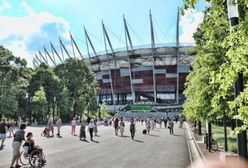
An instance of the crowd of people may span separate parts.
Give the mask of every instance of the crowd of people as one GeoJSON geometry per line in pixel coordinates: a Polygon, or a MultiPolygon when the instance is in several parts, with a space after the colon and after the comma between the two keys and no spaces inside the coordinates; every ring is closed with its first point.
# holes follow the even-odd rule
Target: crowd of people
{"type": "MultiPolygon", "coordinates": [[[[13,151],[13,157],[11,161],[11,165],[10,168],[13,168],[15,163],[15,167],[21,167],[19,164],[20,154],[20,150],[22,142],[24,141],[24,146],[28,144],[32,150],[39,148],[42,152],[42,149],[37,145],[35,145],[33,138],[33,132],[28,132],[25,139],[25,132],[26,124],[20,124],[19,128],[14,134],[15,122],[11,121],[6,122],[4,118],[0,124],[0,135],[1,145],[0,149],[4,149],[4,142],[8,133],[9,137],[13,137],[12,147],[13,151]]],[[[139,121],[142,127],[143,125],[143,134],[150,134],[150,131],[155,129],[158,123],[160,128],[164,127],[169,129],[170,134],[174,134],[174,123],[172,119],[168,117],[159,119],[152,118],[142,119],[138,119],[132,118],[128,121],[123,118],[124,117],[119,117],[115,116],[109,120],[108,124],[113,126],[116,137],[120,131],[120,136],[124,136],[125,128],[129,121],[129,130],[131,139],[134,140],[135,135],[136,131],[136,125],[139,121]]],[[[86,135],[88,130],[91,141],[95,141],[93,139],[94,136],[98,136],[98,128],[97,119],[90,119],[78,121],[74,118],[71,122],[71,135],[76,136],[76,128],[80,123],[79,136],[79,140],[86,141],[86,135]]],[[[61,133],[62,121],[60,117],[57,117],[54,122],[52,118],[49,118],[47,123],[42,134],[43,136],[50,137],[54,137],[55,127],[57,128],[56,135],[62,138],[61,133]]],[[[182,128],[183,120],[182,117],[178,120],[180,121],[179,128],[182,128]]],[[[43,158],[39,156],[41,164],[46,163],[41,159],[43,158]]]]}

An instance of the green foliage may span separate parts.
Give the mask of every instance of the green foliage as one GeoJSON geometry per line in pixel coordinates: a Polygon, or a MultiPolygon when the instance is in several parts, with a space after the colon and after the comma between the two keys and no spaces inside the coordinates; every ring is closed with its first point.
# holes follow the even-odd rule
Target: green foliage
{"type": "Polygon", "coordinates": [[[108,113],[107,109],[106,104],[104,101],[103,104],[102,104],[100,109],[101,117],[101,118],[106,119],[106,118],[110,118],[112,116],[108,113]]]}
{"type": "Polygon", "coordinates": [[[71,113],[71,117],[75,116],[76,115],[81,116],[87,108],[91,108],[87,110],[97,110],[97,107],[96,102],[94,97],[95,97],[97,86],[97,82],[96,82],[94,74],[91,72],[87,66],[84,61],[79,60],[70,58],[65,61],[65,63],[55,67],[55,72],[59,77],[64,86],[68,89],[69,95],[69,104],[71,113]]]}
{"type": "Polygon", "coordinates": [[[87,110],[96,113],[98,108],[95,97],[97,87],[97,83],[94,75],[83,61],[74,59],[67,59],[64,63],[53,68],[47,66],[46,64],[42,63],[34,70],[26,67],[26,61],[18,57],[16,57],[8,50],[1,46],[0,47],[0,117],[15,118],[19,117],[33,119],[44,120],[46,116],[51,114],[53,107],[56,113],[68,121],[75,115],[80,116],[87,110]],[[27,92],[29,96],[26,97],[27,92]],[[31,112],[33,116],[30,116],[31,112]]]}
{"type": "Polygon", "coordinates": [[[43,119],[41,120],[43,121],[45,115],[47,102],[46,95],[44,88],[44,87],[41,86],[38,91],[37,90],[32,98],[32,113],[34,117],[35,118],[39,120],[39,119],[43,119]]]}
{"type": "MultiPolygon", "coordinates": [[[[187,79],[187,88],[184,93],[187,97],[187,101],[184,105],[184,113],[191,119],[205,119],[212,120],[223,115],[223,111],[226,111],[229,117],[233,117],[233,111],[235,106],[239,107],[238,113],[235,117],[240,119],[244,122],[244,126],[240,129],[248,129],[248,117],[247,113],[248,107],[248,87],[247,89],[248,83],[248,69],[247,65],[248,59],[248,1],[244,0],[238,2],[240,17],[240,24],[231,29],[231,34],[229,26],[226,6],[226,1],[220,0],[209,0],[210,4],[208,8],[204,12],[204,19],[198,28],[196,33],[193,35],[196,42],[196,46],[191,53],[196,53],[197,57],[193,65],[193,69],[190,73],[187,79]],[[244,77],[245,88],[243,92],[234,100],[233,90],[235,82],[241,73],[243,73],[244,77]]],[[[184,0],[184,9],[194,8],[196,1],[190,0],[184,0]]]]}
{"type": "Polygon", "coordinates": [[[2,46],[0,46],[0,118],[1,118],[3,114],[5,117],[12,118],[16,117],[18,115],[22,115],[23,111],[18,109],[18,106],[22,108],[22,104],[19,104],[19,100],[22,99],[22,95],[28,85],[28,81],[30,76],[31,70],[25,67],[26,65],[26,61],[18,57],[16,57],[7,49],[2,46]]]}

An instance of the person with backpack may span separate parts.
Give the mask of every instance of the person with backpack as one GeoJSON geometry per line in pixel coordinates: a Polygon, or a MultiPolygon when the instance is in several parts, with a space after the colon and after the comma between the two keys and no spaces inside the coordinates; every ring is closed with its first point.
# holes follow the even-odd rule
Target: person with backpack
{"type": "Polygon", "coordinates": [[[130,130],[132,141],[134,138],[136,129],[135,126],[134,120],[132,118],[130,126],[130,130]]]}

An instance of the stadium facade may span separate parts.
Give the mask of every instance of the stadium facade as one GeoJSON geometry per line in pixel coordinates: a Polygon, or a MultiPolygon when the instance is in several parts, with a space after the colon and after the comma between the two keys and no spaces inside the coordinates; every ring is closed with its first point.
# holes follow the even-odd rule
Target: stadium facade
{"type": "MultiPolygon", "coordinates": [[[[182,43],[179,42],[179,13],[178,11],[176,33],[176,43],[166,44],[155,44],[152,16],[150,12],[150,22],[151,44],[146,46],[133,46],[126,21],[124,17],[123,18],[125,35],[126,47],[118,50],[113,48],[104,23],[102,25],[105,47],[106,48],[105,53],[97,53],[86,29],[84,29],[88,55],[86,59],[82,54],[72,35],[70,33],[73,55],[77,51],[95,74],[100,88],[97,93],[97,98],[98,102],[104,101],[109,105],[119,105],[140,103],[165,104],[163,105],[174,104],[181,104],[184,100],[183,92],[186,79],[190,69],[191,64],[194,59],[194,55],[188,55],[186,51],[193,46],[192,44],[182,43]],[[90,53],[90,50],[93,51],[93,57],[90,53]]],[[[69,58],[71,56],[60,38],[61,54],[60,56],[51,42],[52,55],[51,56],[44,46],[44,51],[43,55],[39,50],[39,54],[34,57],[33,62],[35,67],[42,62],[49,64],[48,57],[52,63],[56,64],[55,57],[59,58],[63,63],[65,53],[69,58]]]]}

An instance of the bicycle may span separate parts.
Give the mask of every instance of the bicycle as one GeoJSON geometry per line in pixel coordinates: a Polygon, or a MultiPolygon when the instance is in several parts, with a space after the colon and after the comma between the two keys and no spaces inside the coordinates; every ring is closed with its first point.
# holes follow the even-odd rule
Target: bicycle
{"type": "MultiPolygon", "coordinates": [[[[211,135],[210,139],[211,137],[210,141],[211,145],[211,149],[214,151],[218,151],[218,144],[216,140],[214,139],[212,135],[211,135]]],[[[204,139],[204,143],[206,143],[206,147],[208,150],[208,144],[209,146],[208,141],[208,135],[207,133],[204,139]]]]}
{"type": "Polygon", "coordinates": [[[211,136],[211,149],[215,150],[213,151],[218,151],[218,145],[216,140],[211,136]]]}
{"type": "Polygon", "coordinates": [[[31,149],[27,146],[23,146],[23,150],[20,155],[20,162],[25,166],[30,164],[31,166],[36,167],[43,167],[45,165],[46,161],[45,156],[42,150],[40,149],[35,149],[29,153],[29,149],[31,149]],[[40,157],[41,155],[41,159],[40,157]]]}

